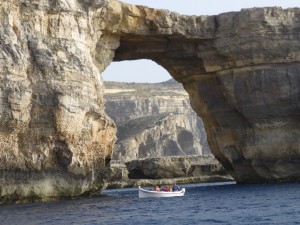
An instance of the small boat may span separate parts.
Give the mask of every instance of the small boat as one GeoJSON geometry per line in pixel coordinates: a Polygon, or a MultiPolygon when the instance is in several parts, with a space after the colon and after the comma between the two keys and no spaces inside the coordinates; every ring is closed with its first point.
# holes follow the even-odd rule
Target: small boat
{"type": "Polygon", "coordinates": [[[185,188],[183,188],[179,191],[170,192],[162,191],[146,190],[142,188],[139,185],[139,198],[147,198],[151,197],[154,198],[167,197],[171,197],[184,196],[185,192],[185,188]]]}

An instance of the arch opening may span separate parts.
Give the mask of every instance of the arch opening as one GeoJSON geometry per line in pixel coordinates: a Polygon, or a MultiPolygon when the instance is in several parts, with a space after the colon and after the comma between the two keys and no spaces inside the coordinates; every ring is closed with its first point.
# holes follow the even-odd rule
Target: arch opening
{"type": "Polygon", "coordinates": [[[166,81],[172,78],[166,69],[160,66],[155,62],[151,60],[143,59],[138,60],[128,60],[117,62],[112,62],[105,70],[102,74],[104,81],[110,81],[130,83],[157,83],[166,81]]]}
{"type": "Polygon", "coordinates": [[[114,147],[111,161],[112,181],[117,181],[129,179],[151,179],[187,177],[192,177],[203,175],[203,170],[191,169],[192,168],[205,166],[200,163],[202,157],[210,158],[208,166],[219,164],[212,155],[208,146],[204,126],[202,121],[193,110],[190,105],[189,96],[180,83],[174,80],[166,70],[151,60],[135,60],[129,61],[114,62],[102,73],[105,87],[106,113],[116,122],[117,132],[117,140],[114,147]],[[184,160],[189,163],[183,163],[184,160]]]}

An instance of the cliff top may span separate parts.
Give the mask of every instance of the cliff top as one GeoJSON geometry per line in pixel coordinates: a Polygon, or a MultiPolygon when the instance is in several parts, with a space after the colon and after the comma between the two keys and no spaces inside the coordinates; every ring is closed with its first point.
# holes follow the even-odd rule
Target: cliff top
{"type": "Polygon", "coordinates": [[[128,96],[133,96],[131,95],[142,97],[167,96],[183,96],[187,97],[187,93],[182,86],[183,85],[172,79],[169,80],[164,82],[158,83],[136,83],[114,82],[108,81],[104,82],[105,88],[105,94],[107,98],[118,98],[128,96]]]}

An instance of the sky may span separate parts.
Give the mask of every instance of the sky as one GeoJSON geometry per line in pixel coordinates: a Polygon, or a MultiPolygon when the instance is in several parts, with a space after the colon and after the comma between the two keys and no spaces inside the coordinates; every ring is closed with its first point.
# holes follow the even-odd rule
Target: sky
{"type": "MultiPolygon", "coordinates": [[[[120,0],[124,2],[137,5],[144,5],[152,8],[165,9],[187,15],[215,15],[226,12],[235,11],[239,11],[243,8],[264,7],[279,6],[283,8],[300,7],[300,0],[120,0]]],[[[114,62],[110,64],[102,74],[104,80],[109,81],[130,82],[134,82],[138,83],[143,82],[153,83],[165,81],[171,78],[168,72],[163,68],[151,60],[136,60],[134,61],[130,61],[114,62]]]]}

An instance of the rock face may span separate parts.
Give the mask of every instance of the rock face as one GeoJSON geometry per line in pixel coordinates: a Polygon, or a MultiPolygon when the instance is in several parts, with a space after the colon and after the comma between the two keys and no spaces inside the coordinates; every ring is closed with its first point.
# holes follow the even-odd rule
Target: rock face
{"type": "Polygon", "coordinates": [[[82,1],[21,1],[9,0],[0,2],[0,125],[0,202],[11,201],[18,201],[24,199],[33,199],[45,200],[51,198],[69,197],[92,193],[101,189],[106,175],[106,170],[115,139],[115,125],[104,111],[102,82],[90,51],[96,46],[93,38],[98,37],[91,25],[91,17],[87,11],[89,7],[102,7],[94,3],[82,3],[82,1]]]}
{"type": "Polygon", "coordinates": [[[137,183],[131,179],[151,179],[155,183],[159,179],[169,179],[180,178],[183,183],[185,179],[189,181],[193,178],[199,180],[209,179],[210,181],[224,179],[229,179],[220,163],[212,156],[208,146],[204,126],[202,121],[191,108],[188,96],[182,85],[172,79],[168,81],[154,84],[142,83],[129,83],[105,82],[105,109],[108,115],[115,121],[117,128],[117,140],[114,147],[111,163],[111,182],[116,186],[121,184],[129,186],[133,183],[137,183]]]}
{"type": "Polygon", "coordinates": [[[211,155],[201,156],[169,157],[153,158],[149,158],[141,160],[134,160],[126,163],[129,173],[129,178],[138,179],[146,179],[144,178],[153,179],[178,178],[181,177],[191,177],[220,175],[226,175],[227,173],[217,160],[211,155]]]}
{"type": "Polygon", "coordinates": [[[115,126],[105,113],[103,105],[103,85],[99,75],[112,60],[151,59],[166,68],[175,79],[183,84],[189,95],[193,109],[203,118],[211,150],[238,182],[293,181],[300,180],[299,100],[300,44],[299,38],[300,20],[300,9],[258,8],[212,16],[184,16],[164,10],[158,10],[124,4],[114,0],[45,0],[41,1],[17,0],[7,0],[0,3],[0,80],[0,147],[0,169],[1,177],[0,199],[45,198],[86,194],[101,189],[105,177],[106,165],[109,160],[115,138],[115,126]]]}
{"type": "Polygon", "coordinates": [[[152,83],[134,83],[112,82],[104,82],[105,88],[105,110],[112,119],[117,123],[148,116],[166,113],[187,114],[191,114],[195,112],[191,108],[187,92],[183,88],[181,84],[172,79],[169,80],[169,81],[151,84],[152,83]]]}
{"type": "Polygon", "coordinates": [[[208,145],[203,123],[190,106],[188,95],[181,85],[172,79],[166,82],[153,84],[118,83],[116,82],[105,82],[105,97],[106,101],[105,105],[107,114],[114,120],[117,126],[117,141],[114,147],[112,159],[126,162],[137,159],[151,157],[177,156],[196,155],[211,154],[208,145]]]}
{"type": "Polygon", "coordinates": [[[125,164],[111,161],[111,176],[107,187],[110,188],[134,187],[141,186],[149,186],[171,184],[178,183],[183,184],[190,183],[213,182],[219,182],[234,181],[232,177],[227,173],[222,165],[217,161],[213,155],[204,155],[200,156],[170,156],[155,158],[147,158],[129,161],[125,164]]]}

